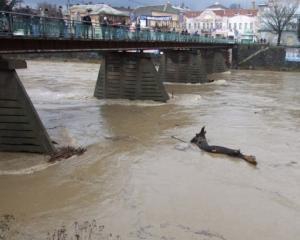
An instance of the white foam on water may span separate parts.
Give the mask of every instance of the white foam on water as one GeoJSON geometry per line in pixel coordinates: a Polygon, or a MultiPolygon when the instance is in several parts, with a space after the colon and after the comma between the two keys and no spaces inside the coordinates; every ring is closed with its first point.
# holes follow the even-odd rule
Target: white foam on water
{"type": "Polygon", "coordinates": [[[226,74],[227,75],[231,74],[231,71],[227,71],[225,72],[220,73],[222,74],[226,74]]]}
{"type": "Polygon", "coordinates": [[[57,164],[57,162],[55,163],[45,163],[41,164],[26,168],[15,170],[0,170],[0,176],[18,175],[28,175],[45,170],[48,168],[57,164]]]}
{"type": "Polygon", "coordinates": [[[192,106],[199,105],[201,103],[202,99],[201,95],[197,94],[182,94],[178,95],[174,95],[172,98],[170,95],[170,99],[168,103],[171,104],[183,106],[192,106]]]}
{"type": "Polygon", "coordinates": [[[31,89],[27,91],[29,95],[33,101],[37,99],[38,100],[40,100],[44,102],[55,102],[69,100],[80,100],[93,99],[93,95],[88,92],[83,90],[81,91],[71,91],[67,92],[55,91],[44,88],[42,89],[31,89]]]}
{"type": "Polygon", "coordinates": [[[228,85],[228,82],[224,79],[219,79],[221,80],[216,80],[212,82],[202,83],[184,83],[168,82],[164,82],[165,85],[171,85],[188,86],[204,86],[208,84],[211,85],[228,85]]]}
{"type": "Polygon", "coordinates": [[[212,82],[206,84],[213,85],[220,85],[227,86],[228,84],[228,82],[226,80],[222,79],[218,80],[216,80],[212,82]]]}
{"type": "Polygon", "coordinates": [[[184,83],[170,82],[165,82],[162,84],[169,85],[173,85],[188,86],[200,86],[206,83],[184,83]]]}
{"type": "Polygon", "coordinates": [[[61,110],[66,109],[64,110],[71,109],[90,108],[100,108],[98,107],[104,105],[104,104],[100,102],[95,102],[97,101],[96,99],[94,103],[93,101],[89,102],[84,102],[82,103],[78,102],[72,103],[74,102],[68,103],[64,102],[54,103],[45,103],[41,102],[37,104],[34,104],[37,109],[42,110],[61,110]]]}
{"type": "Polygon", "coordinates": [[[175,145],[175,149],[181,151],[185,151],[189,149],[191,147],[189,143],[179,143],[175,145]]]}
{"type": "Polygon", "coordinates": [[[132,106],[161,106],[165,104],[166,103],[154,101],[148,100],[135,100],[117,99],[104,99],[103,101],[103,105],[115,105],[132,106]]]}

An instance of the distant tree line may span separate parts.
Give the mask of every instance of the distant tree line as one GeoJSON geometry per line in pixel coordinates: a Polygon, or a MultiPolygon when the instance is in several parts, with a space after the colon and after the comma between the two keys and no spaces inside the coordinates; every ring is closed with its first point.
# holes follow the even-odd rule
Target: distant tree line
{"type": "Polygon", "coordinates": [[[52,4],[48,2],[45,1],[45,2],[38,3],[37,5],[37,9],[39,10],[43,10],[47,9],[48,11],[48,16],[51,17],[60,17],[59,14],[59,6],[55,5],[57,4],[52,4]]]}
{"type": "Polygon", "coordinates": [[[298,38],[300,41],[300,18],[299,16],[297,23],[297,28],[298,38]]]}
{"type": "Polygon", "coordinates": [[[23,2],[23,0],[0,0],[0,11],[12,11],[13,8],[19,3],[23,2]]]}
{"type": "Polygon", "coordinates": [[[44,1],[37,4],[37,9],[32,9],[28,6],[24,7],[25,6],[19,7],[18,4],[23,2],[23,0],[0,0],[0,11],[13,11],[21,13],[32,14],[36,14],[42,12],[40,11],[45,11],[46,8],[47,10],[48,16],[51,17],[61,17],[60,15],[59,6],[55,5],[57,4],[52,4],[48,2],[44,1]]]}

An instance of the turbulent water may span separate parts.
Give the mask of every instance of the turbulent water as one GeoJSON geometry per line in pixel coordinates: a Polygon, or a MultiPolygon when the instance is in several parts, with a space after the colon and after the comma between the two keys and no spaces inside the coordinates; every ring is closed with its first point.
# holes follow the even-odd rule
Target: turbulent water
{"type": "Polygon", "coordinates": [[[0,216],[7,214],[12,215],[9,221],[4,217],[0,218],[0,235],[8,239],[47,239],[47,233],[52,234],[64,225],[68,234],[67,239],[72,239],[72,234],[80,234],[83,239],[89,239],[89,229],[97,224],[97,234],[94,226],[92,239],[150,239],[251,240],[255,239],[272,240],[299,240],[300,231],[300,73],[237,71],[216,76],[217,82],[201,85],[180,85],[166,84],[167,91],[175,95],[168,103],[116,100],[97,100],[92,97],[99,68],[98,64],[39,62],[31,61],[27,70],[17,71],[20,76],[52,139],[60,145],[87,146],[87,153],[52,165],[46,163],[47,157],[31,154],[0,153],[0,216]],[[177,137],[188,142],[205,124],[207,131],[207,136],[209,143],[241,149],[244,153],[256,155],[258,163],[257,169],[242,160],[205,153],[195,147],[172,138],[177,137]]]}

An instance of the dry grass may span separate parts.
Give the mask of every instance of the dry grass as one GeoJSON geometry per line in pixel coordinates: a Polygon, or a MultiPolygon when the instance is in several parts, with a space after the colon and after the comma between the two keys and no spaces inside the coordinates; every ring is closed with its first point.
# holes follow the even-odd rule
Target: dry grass
{"type": "Polygon", "coordinates": [[[111,233],[105,233],[105,227],[102,225],[98,225],[95,219],[92,222],[86,221],[82,223],[75,222],[74,225],[74,229],[68,232],[65,226],[63,226],[59,229],[55,230],[52,234],[48,233],[47,240],[121,240],[121,237],[118,235],[115,236],[111,233]]]}

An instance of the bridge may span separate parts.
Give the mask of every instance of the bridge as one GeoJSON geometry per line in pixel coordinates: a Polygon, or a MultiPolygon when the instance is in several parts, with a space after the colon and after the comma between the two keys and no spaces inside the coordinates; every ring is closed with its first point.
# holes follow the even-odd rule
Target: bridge
{"type": "Polygon", "coordinates": [[[21,81],[16,73],[16,69],[27,68],[26,62],[22,60],[1,58],[1,54],[40,53],[73,52],[101,52],[103,56],[95,89],[94,96],[99,99],[109,98],[113,99],[150,100],[166,102],[169,98],[162,82],[199,83],[207,83],[207,74],[226,71],[230,64],[230,50],[237,44],[233,41],[226,39],[217,39],[194,35],[183,34],[175,32],[162,32],[158,30],[140,29],[131,29],[127,26],[117,25],[101,25],[93,23],[72,21],[67,19],[62,19],[0,11],[0,151],[14,151],[35,152],[51,154],[55,149],[21,81]],[[159,64],[158,71],[153,62],[153,55],[148,50],[157,51],[156,58],[159,57],[159,64]]]}

